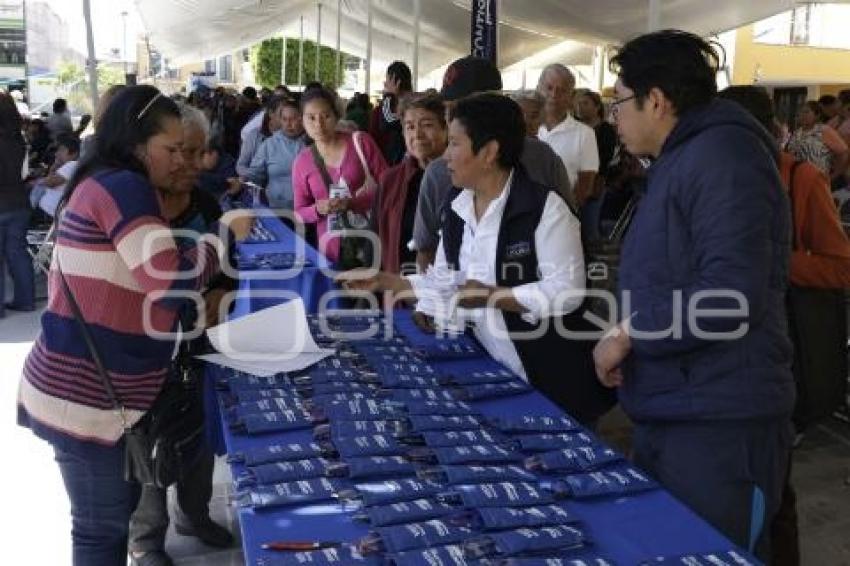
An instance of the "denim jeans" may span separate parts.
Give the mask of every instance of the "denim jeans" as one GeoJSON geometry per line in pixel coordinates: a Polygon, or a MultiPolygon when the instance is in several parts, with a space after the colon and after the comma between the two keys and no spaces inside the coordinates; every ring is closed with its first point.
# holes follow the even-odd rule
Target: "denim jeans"
{"type": "Polygon", "coordinates": [[[55,455],[71,503],[73,558],[73,566],[126,566],[127,561],[129,524],[131,515],[139,500],[140,484],[125,481],[123,476],[124,464],[124,445],[123,441],[112,447],[69,439],[52,443],[55,455]]]}
{"type": "Polygon", "coordinates": [[[12,302],[18,307],[29,308],[33,306],[35,301],[34,276],[32,261],[26,250],[26,234],[31,213],[28,209],[6,212],[0,212],[0,316],[4,315],[5,292],[5,272],[6,263],[14,285],[14,293],[12,302]]]}

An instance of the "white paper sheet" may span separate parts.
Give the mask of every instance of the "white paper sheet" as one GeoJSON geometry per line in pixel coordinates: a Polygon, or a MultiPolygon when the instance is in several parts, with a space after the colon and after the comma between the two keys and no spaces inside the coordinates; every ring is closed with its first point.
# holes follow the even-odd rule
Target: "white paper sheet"
{"type": "Polygon", "coordinates": [[[218,353],[199,356],[203,360],[256,375],[269,376],[279,372],[298,371],[316,363],[334,353],[333,349],[322,349],[316,344],[308,327],[304,305],[301,299],[294,300],[253,313],[208,329],[207,334],[211,343],[218,353]]]}

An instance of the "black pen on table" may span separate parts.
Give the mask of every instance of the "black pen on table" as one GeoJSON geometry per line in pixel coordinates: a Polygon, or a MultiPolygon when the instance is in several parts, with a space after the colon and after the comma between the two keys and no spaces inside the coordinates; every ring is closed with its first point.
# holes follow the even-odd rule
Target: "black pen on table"
{"type": "Polygon", "coordinates": [[[317,550],[341,546],[341,542],[329,541],[274,541],[262,544],[262,549],[266,550],[279,551],[301,552],[317,550]]]}

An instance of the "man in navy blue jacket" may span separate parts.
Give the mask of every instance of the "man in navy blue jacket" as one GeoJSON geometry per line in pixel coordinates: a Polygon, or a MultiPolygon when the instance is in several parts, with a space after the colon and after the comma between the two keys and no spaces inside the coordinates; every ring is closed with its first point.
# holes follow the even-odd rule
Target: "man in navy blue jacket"
{"type": "Polygon", "coordinates": [[[745,110],[716,97],[717,54],[706,41],[685,32],[667,30],[641,36],[627,43],[612,60],[612,68],[619,74],[613,110],[621,140],[632,154],[652,158],[647,185],[623,245],[620,273],[622,320],[596,347],[594,354],[598,377],[608,387],[618,387],[621,404],[635,424],[635,461],[668,489],[736,543],[766,559],[768,545],[766,528],[778,508],[792,437],[790,417],[794,402],[790,344],[787,335],[784,301],[790,246],[790,209],[777,169],[778,150],[772,137],[745,110]]]}

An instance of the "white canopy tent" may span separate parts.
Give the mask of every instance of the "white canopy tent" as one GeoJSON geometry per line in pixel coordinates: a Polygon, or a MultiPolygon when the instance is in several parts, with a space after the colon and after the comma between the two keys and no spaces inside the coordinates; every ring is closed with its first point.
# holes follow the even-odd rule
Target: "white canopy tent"
{"type": "MultiPolygon", "coordinates": [[[[387,62],[397,59],[418,63],[418,75],[424,76],[469,52],[470,0],[135,0],[153,44],[175,64],[197,61],[230,52],[282,32],[291,38],[300,36],[300,23],[303,16],[305,38],[315,40],[320,19],[322,44],[336,47],[337,21],[341,21],[338,44],[342,50],[370,60],[375,77],[381,76],[387,62]],[[419,9],[418,58],[415,59],[417,5],[419,9]],[[317,4],[322,4],[322,18],[317,17],[317,4]],[[371,43],[368,25],[371,4],[371,43]],[[337,18],[338,6],[343,17],[337,18]]],[[[728,30],[789,9],[804,2],[789,0],[623,0],[499,0],[499,67],[514,65],[539,52],[551,53],[551,59],[567,64],[592,64],[594,50],[591,44],[615,44],[650,29],[673,27],[708,35],[728,30]]],[[[539,65],[550,61],[534,60],[539,65]]]]}

